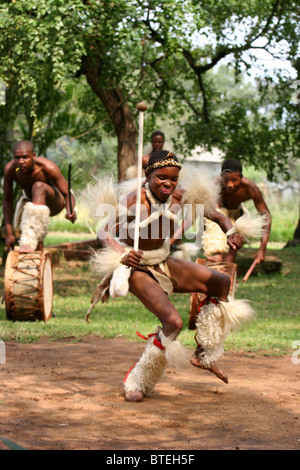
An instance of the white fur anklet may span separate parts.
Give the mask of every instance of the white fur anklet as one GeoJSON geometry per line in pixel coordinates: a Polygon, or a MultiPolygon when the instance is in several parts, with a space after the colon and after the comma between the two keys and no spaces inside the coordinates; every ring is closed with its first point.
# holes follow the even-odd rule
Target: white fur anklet
{"type": "Polygon", "coordinates": [[[31,202],[27,202],[24,207],[21,219],[20,226],[21,233],[20,242],[20,246],[28,245],[32,247],[33,250],[36,250],[38,243],[43,241],[47,233],[50,214],[50,209],[45,205],[35,204],[31,202]]]}
{"type": "Polygon", "coordinates": [[[161,343],[165,349],[166,354],[166,358],[169,366],[179,369],[185,369],[189,365],[190,361],[190,354],[181,344],[178,340],[172,340],[172,336],[166,337],[161,330],[159,334],[161,341],[161,343]]]}
{"type": "Polygon", "coordinates": [[[225,336],[222,327],[222,313],[220,307],[215,299],[206,298],[200,303],[196,323],[196,332],[195,339],[198,345],[202,347],[203,350],[198,357],[203,367],[208,368],[215,364],[216,361],[223,355],[224,351],[223,346],[226,335],[225,336]]]}
{"type": "Polygon", "coordinates": [[[172,337],[167,337],[160,331],[159,333],[160,341],[156,340],[157,333],[151,334],[146,338],[138,333],[137,334],[144,339],[147,340],[147,344],[143,353],[140,359],[129,371],[124,379],[125,393],[132,392],[141,392],[145,395],[149,394],[154,388],[156,384],[162,377],[165,370],[168,365],[178,368],[186,368],[189,364],[189,352],[177,341],[172,339],[172,337]]]}
{"type": "Polygon", "coordinates": [[[224,354],[224,342],[229,333],[241,326],[242,322],[249,321],[253,316],[254,312],[247,300],[239,300],[229,297],[229,302],[222,301],[209,298],[204,299],[199,306],[196,324],[196,332],[195,339],[198,345],[203,348],[203,352],[200,353],[198,357],[202,365],[207,368],[215,364],[218,359],[224,354]]]}
{"type": "Polygon", "coordinates": [[[129,392],[141,392],[145,395],[150,394],[156,384],[162,377],[167,365],[167,361],[164,347],[156,338],[156,333],[155,333],[148,336],[146,345],[144,352],[139,360],[128,372],[124,380],[125,394],[129,392]]]}

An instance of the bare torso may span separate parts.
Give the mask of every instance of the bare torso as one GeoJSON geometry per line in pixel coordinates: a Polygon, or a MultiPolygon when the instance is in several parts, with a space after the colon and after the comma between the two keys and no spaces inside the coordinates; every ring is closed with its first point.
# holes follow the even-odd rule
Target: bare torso
{"type": "MultiPolygon", "coordinates": [[[[169,238],[173,235],[177,225],[168,217],[161,215],[159,219],[146,226],[145,228],[141,228],[139,234],[139,250],[152,250],[160,248],[168,237],[169,238]]],[[[140,218],[141,222],[151,215],[151,204],[146,195],[145,188],[142,188],[141,197],[141,214],[140,218]]],[[[175,214],[179,211],[182,192],[177,188],[172,195],[170,207],[170,212],[175,214]]],[[[128,229],[128,236],[120,239],[123,242],[130,246],[134,246],[134,226],[129,227],[136,217],[134,215],[128,219],[129,228],[128,229]]],[[[127,208],[134,207],[136,202],[136,197],[134,193],[128,197],[127,204],[127,208]]]]}
{"type": "Polygon", "coordinates": [[[51,186],[55,186],[55,182],[54,178],[55,174],[55,168],[52,162],[47,159],[43,157],[35,157],[35,163],[31,173],[22,173],[21,171],[17,171],[17,166],[14,160],[10,164],[8,174],[12,181],[16,182],[24,191],[27,197],[31,198],[32,194],[32,187],[34,183],[38,181],[46,183],[51,186]]]}

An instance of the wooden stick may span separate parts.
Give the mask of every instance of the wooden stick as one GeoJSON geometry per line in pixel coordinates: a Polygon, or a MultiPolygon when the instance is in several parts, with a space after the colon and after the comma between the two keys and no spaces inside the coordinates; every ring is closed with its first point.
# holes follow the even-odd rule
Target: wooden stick
{"type": "Polygon", "coordinates": [[[257,260],[255,259],[251,265],[249,269],[243,279],[243,281],[247,281],[257,264],[259,264],[257,260]]]}
{"type": "MultiPolygon", "coordinates": [[[[5,300],[5,290],[4,290],[1,302],[1,306],[4,302],[5,300]]],[[[14,249],[10,247],[9,252],[10,252],[14,249]]],[[[5,262],[6,264],[6,261],[5,262]]]]}
{"type": "Polygon", "coordinates": [[[71,189],[71,171],[72,165],[73,164],[69,163],[68,170],[68,188],[69,202],[69,206],[70,214],[72,214],[72,205],[71,194],[72,196],[71,189]]]}
{"type": "Polygon", "coordinates": [[[144,113],[147,109],[147,104],[142,102],[137,104],[137,108],[139,111],[139,130],[138,153],[137,176],[137,189],[136,212],[135,224],[134,241],[134,250],[137,251],[139,246],[139,227],[140,221],[141,199],[141,193],[142,171],[142,167],[143,145],[143,127],[144,113]]]}

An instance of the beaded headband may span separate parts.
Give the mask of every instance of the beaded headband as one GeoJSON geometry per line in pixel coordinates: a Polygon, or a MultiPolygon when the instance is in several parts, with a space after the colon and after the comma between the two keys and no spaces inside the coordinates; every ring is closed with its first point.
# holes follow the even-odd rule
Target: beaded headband
{"type": "Polygon", "coordinates": [[[151,165],[146,168],[145,172],[148,173],[156,169],[166,167],[170,167],[174,166],[179,168],[180,170],[181,168],[181,164],[176,160],[175,160],[174,156],[175,155],[170,152],[169,152],[166,157],[166,158],[151,165]]]}

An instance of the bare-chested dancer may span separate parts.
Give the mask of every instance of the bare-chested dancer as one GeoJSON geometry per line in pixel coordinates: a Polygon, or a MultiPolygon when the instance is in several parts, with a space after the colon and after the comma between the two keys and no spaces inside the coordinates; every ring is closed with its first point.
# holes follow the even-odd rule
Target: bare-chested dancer
{"type": "MultiPolygon", "coordinates": [[[[264,225],[262,229],[262,233],[260,246],[254,257],[258,265],[264,260],[271,229],[271,215],[266,203],[260,190],[256,184],[243,175],[242,164],[238,161],[234,159],[228,159],[223,162],[220,177],[218,178],[221,188],[219,207],[233,222],[243,215],[245,208],[242,204],[248,200],[252,200],[257,211],[264,219],[264,225]]],[[[237,252],[226,245],[226,242],[218,227],[214,224],[209,222],[207,225],[207,244],[204,240],[204,252],[208,254],[208,258],[214,261],[234,262],[236,257],[237,252]],[[217,240],[214,245],[213,238],[217,240]]]]}
{"type": "MultiPolygon", "coordinates": [[[[254,182],[243,176],[241,163],[236,160],[230,159],[232,160],[227,160],[223,163],[221,176],[222,180],[221,189],[221,198],[220,205],[231,211],[232,210],[236,210],[240,207],[242,203],[247,201],[252,200],[259,214],[263,215],[267,219],[265,224],[260,246],[254,257],[258,264],[262,262],[265,258],[266,249],[270,234],[271,226],[271,215],[266,203],[260,190],[254,182]]],[[[223,261],[233,262],[235,259],[236,253],[229,249],[229,253],[223,256],[223,261]]]]}
{"type": "MultiPolygon", "coordinates": [[[[145,170],[148,164],[149,159],[151,154],[156,151],[163,150],[163,148],[165,141],[165,136],[163,132],[159,130],[152,132],[151,139],[152,151],[148,154],[143,156],[142,159],[142,166],[143,170],[145,170]]],[[[137,167],[136,165],[132,165],[127,169],[126,174],[126,180],[128,180],[137,176],[137,167]]]]}
{"type": "MultiPolygon", "coordinates": [[[[172,354],[179,359],[180,349],[176,339],[182,329],[183,323],[180,314],[168,297],[172,292],[181,293],[202,292],[208,296],[204,308],[217,309],[217,316],[220,315],[220,309],[231,309],[227,298],[231,281],[228,276],[195,263],[170,257],[168,241],[163,229],[164,223],[168,222],[170,229],[168,236],[172,236],[176,214],[183,200],[185,193],[177,185],[181,166],[173,153],[166,151],[158,151],[151,154],[146,170],[146,182],[141,193],[141,226],[138,252],[133,249],[134,227],[129,228],[128,235],[115,240],[106,230],[101,230],[98,236],[104,247],[108,248],[115,253],[119,253],[120,266],[129,272],[128,286],[130,291],[158,318],[162,326],[156,333],[149,335],[144,353],[138,362],[127,374],[125,382],[125,398],[129,401],[141,401],[152,390],[162,374],[172,354]],[[157,237],[153,237],[153,223],[158,223],[157,237]],[[158,205],[161,210],[157,216],[153,212],[153,205],[158,205]]],[[[222,371],[211,358],[224,340],[218,337],[218,345],[214,344],[212,350],[199,343],[193,358],[193,365],[210,370],[220,378],[225,379],[222,371]]],[[[232,226],[228,218],[214,210],[210,215],[226,233],[232,226]]],[[[115,281],[114,276],[107,276],[98,288],[103,301],[107,291],[115,281]]],[[[243,242],[242,237],[236,233],[228,237],[228,243],[233,249],[241,246],[243,242]]],[[[129,212],[136,202],[136,190],[127,197],[126,206],[129,212]]],[[[198,342],[202,341],[203,335],[198,331],[198,342]]],[[[134,222],[134,213],[131,218],[127,218],[127,222],[134,222]]],[[[101,255],[98,261],[102,268],[101,255]]]]}
{"type": "Polygon", "coordinates": [[[152,153],[156,151],[163,150],[163,148],[165,141],[165,136],[163,132],[158,130],[152,133],[151,138],[152,152],[142,157],[142,166],[145,170],[148,164],[151,153],[152,153]]]}
{"type": "Polygon", "coordinates": [[[20,252],[27,253],[35,251],[42,242],[47,232],[49,217],[56,215],[66,208],[66,218],[72,222],[76,221],[75,202],[73,195],[71,197],[72,201],[72,213],[70,209],[68,184],[62,175],[60,170],[51,160],[35,155],[34,148],[32,142],[24,140],[17,143],[14,149],[14,159],[9,162],[5,167],[4,174],[4,194],[3,207],[6,232],[6,246],[8,250],[15,244],[15,238],[13,234],[13,184],[14,182],[21,187],[23,191],[22,204],[22,210],[19,206],[20,229],[21,231],[20,244],[20,252]]]}

